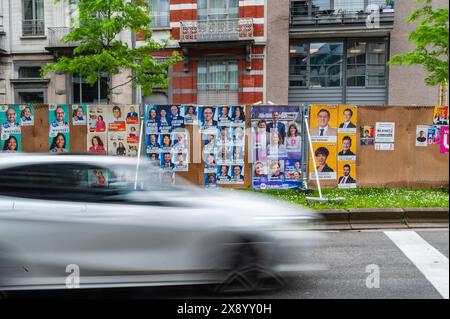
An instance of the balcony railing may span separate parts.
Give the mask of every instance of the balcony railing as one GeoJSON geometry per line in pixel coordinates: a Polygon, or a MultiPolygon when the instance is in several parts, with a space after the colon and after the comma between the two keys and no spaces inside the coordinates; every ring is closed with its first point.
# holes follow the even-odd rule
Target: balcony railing
{"type": "Polygon", "coordinates": [[[394,11],[393,7],[386,4],[387,0],[291,0],[291,26],[304,26],[313,25],[317,27],[329,25],[352,25],[358,24],[365,25],[369,15],[379,14],[380,24],[388,24],[393,25],[394,19],[394,11]]]}
{"type": "Polygon", "coordinates": [[[69,33],[71,32],[72,28],[68,27],[49,27],[48,29],[49,47],[55,47],[53,48],[64,47],[73,47],[77,46],[77,43],[69,42],[71,43],[64,43],[61,39],[69,33]]]}
{"type": "Polygon", "coordinates": [[[225,20],[215,20],[181,21],[181,27],[180,42],[201,42],[222,41],[226,41],[249,40],[253,39],[253,19],[227,19],[225,20]]]}
{"type": "Polygon", "coordinates": [[[44,20],[23,20],[22,23],[22,32],[23,36],[41,36],[45,35],[45,25],[44,20]]]}

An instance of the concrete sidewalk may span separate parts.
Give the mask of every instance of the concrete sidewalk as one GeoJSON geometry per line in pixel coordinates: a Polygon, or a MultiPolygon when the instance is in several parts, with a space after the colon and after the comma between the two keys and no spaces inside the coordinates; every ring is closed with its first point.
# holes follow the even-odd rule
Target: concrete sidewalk
{"type": "Polygon", "coordinates": [[[387,228],[394,229],[423,228],[449,228],[449,212],[448,208],[363,208],[358,209],[327,209],[317,211],[323,216],[323,220],[317,222],[311,225],[311,229],[324,230],[348,230],[371,229],[387,228]]]}

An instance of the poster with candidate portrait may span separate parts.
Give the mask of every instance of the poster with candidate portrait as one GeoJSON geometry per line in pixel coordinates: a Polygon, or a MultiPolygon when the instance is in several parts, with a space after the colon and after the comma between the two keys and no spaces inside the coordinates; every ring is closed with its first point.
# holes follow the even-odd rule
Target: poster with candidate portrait
{"type": "Polygon", "coordinates": [[[87,123],[87,105],[85,104],[74,104],[71,106],[72,112],[72,123],[74,126],[81,125],[86,125],[87,123]]]}
{"type": "Polygon", "coordinates": [[[14,133],[2,132],[1,135],[1,151],[5,153],[14,153],[21,152],[22,148],[22,142],[21,137],[22,139],[21,133],[14,133]]]}
{"type": "Polygon", "coordinates": [[[448,106],[436,106],[434,109],[433,123],[431,124],[436,125],[449,125],[449,110],[448,106]]]}
{"type": "Polygon", "coordinates": [[[357,112],[357,108],[356,106],[348,105],[340,105],[338,108],[338,133],[355,134],[357,133],[357,118],[358,116],[357,112]]]}
{"type": "Polygon", "coordinates": [[[69,105],[65,104],[49,104],[49,151],[52,153],[68,153],[70,150],[70,134],[69,128],[70,112],[69,105]]]}
{"type": "Polygon", "coordinates": [[[216,133],[218,125],[218,109],[217,107],[209,106],[199,106],[198,109],[198,117],[199,129],[200,133],[207,134],[212,134],[216,133]]]}
{"type": "Polygon", "coordinates": [[[107,155],[107,133],[105,132],[88,132],[87,136],[87,140],[88,152],[92,154],[105,155],[107,155]]]}
{"type": "Polygon", "coordinates": [[[312,142],[322,142],[337,143],[338,121],[339,107],[334,105],[312,105],[310,113],[310,134],[312,142]]]}
{"type": "Polygon", "coordinates": [[[108,124],[108,131],[111,132],[125,132],[126,130],[126,115],[125,106],[120,105],[114,105],[112,106],[107,106],[107,110],[108,118],[107,116],[108,124]]]}
{"type": "Polygon", "coordinates": [[[373,125],[367,125],[363,126],[360,126],[360,146],[372,146],[374,145],[375,135],[375,129],[373,125]]]}
{"type": "Polygon", "coordinates": [[[20,107],[17,105],[0,105],[0,118],[1,132],[11,134],[21,134],[20,118],[19,120],[20,111],[20,107]]]}
{"type": "Polygon", "coordinates": [[[88,111],[88,128],[89,132],[95,132],[99,133],[103,132],[107,132],[107,125],[108,119],[107,106],[105,105],[90,105],[87,107],[88,111]]]}
{"type": "Polygon", "coordinates": [[[427,135],[430,128],[430,126],[428,125],[417,125],[416,128],[415,145],[418,147],[427,147],[428,143],[427,135]]]}
{"type": "Polygon", "coordinates": [[[20,124],[22,127],[25,126],[34,126],[34,124],[35,110],[33,105],[21,105],[19,106],[20,116],[20,124]]]}
{"type": "Polygon", "coordinates": [[[357,186],[356,164],[355,161],[339,161],[338,164],[338,188],[356,188],[357,186]]]}
{"type": "Polygon", "coordinates": [[[309,180],[315,180],[316,178],[312,156],[314,156],[317,171],[319,180],[337,180],[337,147],[336,143],[328,142],[314,142],[313,145],[313,153],[310,157],[309,168],[309,180]]]}
{"type": "Polygon", "coordinates": [[[182,115],[184,119],[184,124],[187,125],[197,125],[198,123],[198,113],[197,106],[191,105],[185,105],[181,107],[182,113],[182,115]]]}
{"type": "Polygon", "coordinates": [[[270,189],[283,189],[298,188],[302,187],[303,182],[302,178],[303,166],[302,156],[303,152],[303,143],[301,135],[302,131],[302,113],[299,106],[272,106],[253,106],[251,110],[251,142],[253,165],[252,179],[253,189],[257,190],[270,189]]]}

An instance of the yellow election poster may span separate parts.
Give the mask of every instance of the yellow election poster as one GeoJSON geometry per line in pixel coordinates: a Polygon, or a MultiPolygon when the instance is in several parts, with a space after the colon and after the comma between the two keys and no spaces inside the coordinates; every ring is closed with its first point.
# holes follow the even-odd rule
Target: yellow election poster
{"type": "Polygon", "coordinates": [[[340,105],[338,111],[338,155],[337,159],[338,171],[338,188],[356,188],[356,168],[357,146],[357,106],[340,105]]]}
{"type": "Polygon", "coordinates": [[[320,180],[337,180],[337,151],[338,129],[338,106],[330,105],[311,105],[310,122],[310,133],[314,151],[310,156],[310,170],[309,178],[312,180],[316,178],[312,159],[313,155],[315,158],[320,180]]]}
{"type": "MultiPolygon", "coordinates": [[[[337,155],[337,148],[335,143],[319,142],[314,142],[313,146],[316,165],[320,180],[337,180],[337,163],[336,159],[337,155]]],[[[311,156],[310,157],[309,165],[310,169],[310,180],[314,180],[316,178],[313,163],[311,156]]]]}
{"type": "Polygon", "coordinates": [[[357,181],[356,168],[356,163],[353,161],[339,161],[338,164],[338,187],[341,188],[356,188],[357,181]]]}

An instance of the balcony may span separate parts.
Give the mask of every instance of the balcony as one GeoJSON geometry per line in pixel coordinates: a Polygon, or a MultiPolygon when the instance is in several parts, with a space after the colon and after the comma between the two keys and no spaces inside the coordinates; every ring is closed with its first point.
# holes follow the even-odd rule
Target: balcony
{"type": "Polygon", "coordinates": [[[75,47],[79,44],[75,42],[64,43],[61,39],[65,36],[70,32],[72,28],[68,27],[48,27],[48,45],[45,49],[49,51],[59,55],[71,55],[75,47]]]}
{"type": "Polygon", "coordinates": [[[25,37],[44,37],[45,35],[45,24],[44,20],[35,19],[33,20],[22,20],[22,35],[25,37]]]}
{"type": "Polygon", "coordinates": [[[299,33],[319,31],[319,32],[328,31],[339,31],[360,30],[381,31],[392,30],[395,16],[393,6],[386,4],[391,1],[381,0],[291,0],[290,5],[290,25],[291,33],[299,33]],[[369,19],[373,23],[366,23],[369,19]]]}
{"type": "Polygon", "coordinates": [[[208,20],[186,21],[181,21],[180,36],[180,45],[186,44],[213,43],[234,43],[242,41],[253,41],[253,19],[226,19],[224,20],[208,20]]]}

